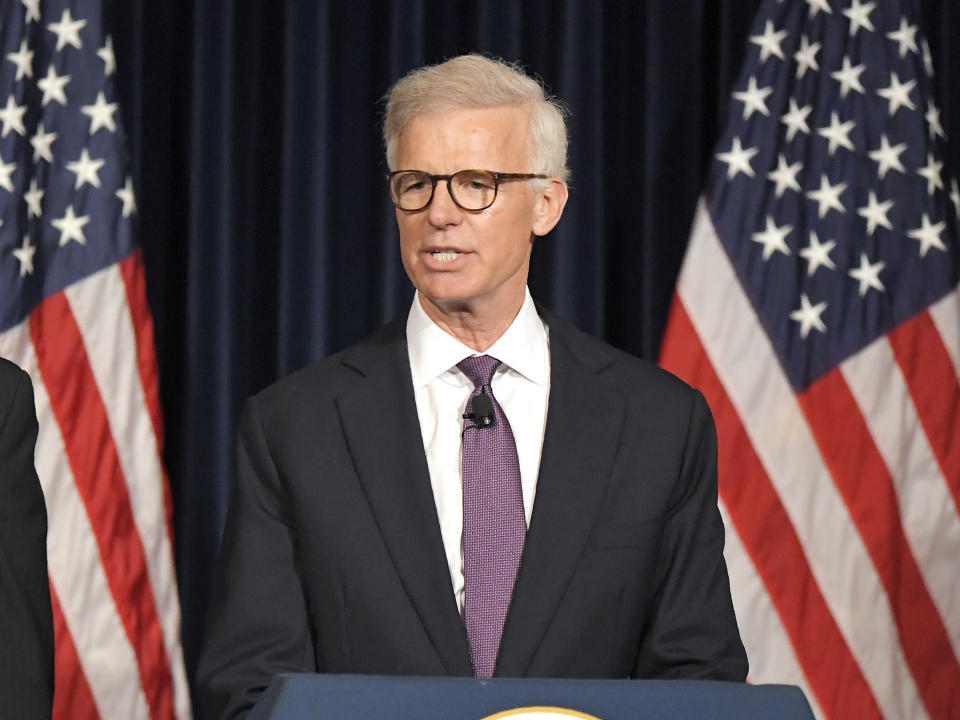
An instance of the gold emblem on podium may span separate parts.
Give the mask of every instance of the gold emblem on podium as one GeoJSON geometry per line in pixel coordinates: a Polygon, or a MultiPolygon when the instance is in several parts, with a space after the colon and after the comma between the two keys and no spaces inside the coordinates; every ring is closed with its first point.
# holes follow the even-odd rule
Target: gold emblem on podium
{"type": "Polygon", "coordinates": [[[507,718],[511,720],[569,720],[569,718],[577,718],[581,720],[602,720],[595,716],[568,708],[539,706],[523,707],[506,710],[483,718],[480,720],[499,720],[507,718]]]}

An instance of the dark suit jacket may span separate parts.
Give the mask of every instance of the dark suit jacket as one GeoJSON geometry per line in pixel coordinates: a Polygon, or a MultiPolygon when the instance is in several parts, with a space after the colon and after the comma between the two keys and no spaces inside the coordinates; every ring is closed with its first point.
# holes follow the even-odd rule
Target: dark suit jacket
{"type": "MultiPolygon", "coordinates": [[[[231,498],[198,678],[203,717],[230,717],[252,705],[275,673],[290,671],[427,675],[472,675],[466,636],[452,590],[420,433],[406,346],[404,316],[360,344],[277,383],[248,401],[240,423],[237,482],[231,498]]],[[[717,507],[716,440],[711,415],[701,395],[669,374],[587,336],[552,315],[543,314],[550,327],[551,387],[536,499],[495,675],[543,677],[684,677],[745,680],[746,659],[736,625],[722,553],[724,531],[717,507]]]]}
{"type": "Polygon", "coordinates": [[[0,717],[31,719],[51,717],[54,679],[54,639],[46,557],[47,520],[44,499],[34,465],[34,455],[38,430],[31,383],[28,374],[0,357],[0,717]]]}

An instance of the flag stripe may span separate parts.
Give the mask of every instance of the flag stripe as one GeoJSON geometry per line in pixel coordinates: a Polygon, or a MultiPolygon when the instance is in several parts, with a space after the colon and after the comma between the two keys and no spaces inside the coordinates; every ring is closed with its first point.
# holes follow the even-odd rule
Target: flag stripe
{"type": "Polygon", "coordinates": [[[699,204],[689,248],[678,282],[678,294],[707,355],[735,410],[795,529],[817,584],[885,717],[925,717],[920,698],[902,650],[892,614],[879,576],[822,458],[798,402],[756,314],[742,287],[703,202],[699,204]],[[843,547],[843,562],[838,562],[837,549],[843,547]]]}
{"type": "Polygon", "coordinates": [[[162,459],[164,440],[152,319],[147,299],[142,250],[138,251],[118,264],[126,291],[127,305],[132,318],[141,387],[154,431],[154,442],[158,460],[166,530],[163,540],[170,554],[170,585],[164,594],[168,601],[162,607],[165,617],[173,617],[173,622],[165,620],[164,629],[168,651],[173,659],[171,668],[174,676],[174,699],[177,718],[191,718],[191,702],[180,634],[180,611],[175,569],[175,535],[173,519],[173,502],[168,476],[162,459]]]}
{"type": "Polygon", "coordinates": [[[735,530],[758,572],[793,644],[799,661],[822,708],[833,718],[881,718],[881,712],[865,679],[820,592],[792,523],[755,452],[734,408],[702,347],[681,299],[677,299],[672,309],[661,359],[663,365],[704,392],[718,425],[720,494],[735,530]]]}
{"type": "Polygon", "coordinates": [[[154,359],[153,323],[147,302],[142,251],[138,250],[130,256],[117,264],[126,289],[126,296],[135,331],[138,351],[137,358],[147,406],[154,431],[157,446],[162,449],[164,436],[161,417],[157,371],[154,359]]]}
{"type": "Polygon", "coordinates": [[[79,657],[71,635],[67,627],[55,588],[51,585],[50,591],[52,604],[55,641],[55,687],[59,691],[55,696],[52,715],[52,720],[97,720],[101,717],[86,677],[82,669],[79,657]]]}
{"type": "Polygon", "coordinates": [[[882,581],[899,631],[900,641],[929,714],[934,718],[949,717],[955,687],[960,687],[960,665],[954,655],[942,620],[926,588],[903,531],[897,499],[889,473],[839,369],[834,369],[809,387],[799,398],[827,464],[858,526],[882,581]]]}
{"type": "Polygon", "coordinates": [[[114,600],[136,656],[141,679],[153,719],[169,717],[173,714],[172,678],[159,620],[152,596],[143,590],[148,578],[143,545],[136,531],[129,503],[129,497],[104,407],[85,353],[84,342],[63,293],[50,297],[35,309],[30,318],[31,336],[37,355],[40,373],[49,392],[52,411],[64,434],[65,446],[74,477],[91,521],[114,600]]]}
{"type": "MultiPolygon", "coordinates": [[[[137,530],[143,543],[150,583],[142,592],[151,593],[160,619],[167,655],[175,659],[174,670],[182,672],[179,613],[171,543],[167,531],[166,514],[155,511],[164,505],[164,479],[153,426],[140,379],[140,367],[136,353],[137,341],[131,316],[128,310],[126,284],[117,265],[106,268],[74,284],[64,291],[87,350],[87,355],[111,429],[137,530]]],[[[174,683],[176,706],[182,710],[189,706],[185,681],[174,683]]]]}
{"type": "Polygon", "coordinates": [[[736,608],[739,629],[744,643],[750,652],[750,673],[746,681],[753,683],[764,683],[765,668],[778,667],[776,682],[795,685],[803,691],[816,718],[826,718],[825,713],[820,706],[797,657],[793,644],[770,597],[735,528],[726,505],[721,499],[719,506],[726,530],[724,554],[732,588],[736,587],[740,601],[736,608]]]}
{"type": "Polygon", "coordinates": [[[883,337],[841,364],[844,379],[855,399],[886,467],[890,470],[898,500],[903,528],[928,590],[945,622],[955,654],[960,655],[960,596],[956,594],[957,562],[952,554],[943,552],[943,547],[960,547],[960,521],[949,490],[923,429],[889,342],[883,337]],[[876,393],[877,387],[884,387],[886,392],[876,393]]]}
{"type": "Polygon", "coordinates": [[[945,297],[930,307],[929,312],[943,341],[957,377],[960,377],[960,291],[955,289],[945,297]]]}
{"type": "MultiPolygon", "coordinates": [[[[153,324],[147,299],[142,250],[138,251],[118,264],[126,289],[127,304],[132,317],[136,339],[137,358],[142,389],[153,428],[159,455],[162,459],[164,439],[159,392],[159,383],[153,332],[153,324]]],[[[173,503],[169,484],[165,469],[161,462],[162,489],[169,542],[173,543],[175,536],[173,522],[173,503]]],[[[184,682],[181,689],[185,692],[187,687],[184,682]]]]}
{"type": "MultiPolygon", "coordinates": [[[[62,435],[54,419],[46,389],[39,370],[27,323],[23,323],[0,335],[0,354],[12,360],[32,376],[39,427],[36,455],[37,472],[43,487],[48,514],[48,569],[52,585],[57,591],[65,622],[79,656],[87,661],[97,657],[98,672],[85,672],[87,682],[100,707],[111,709],[120,717],[144,718],[148,716],[147,704],[136,673],[136,658],[112,598],[90,521],[68,462],[62,435]]],[[[72,686],[65,683],[55,688],[55,703],[73,704],[66,694],[72,686]]],[[[58,676],[84,672],[81,664],[55,668],[58,676]]]]}
{"type": "Polygon", "coordinates": [[[924,312],[897,327],[889,334],[890,344],[905,377],[921,422],[952,493],[955,507],[960,508],[960,384],[943,341],[930,315],[924,312]]]}

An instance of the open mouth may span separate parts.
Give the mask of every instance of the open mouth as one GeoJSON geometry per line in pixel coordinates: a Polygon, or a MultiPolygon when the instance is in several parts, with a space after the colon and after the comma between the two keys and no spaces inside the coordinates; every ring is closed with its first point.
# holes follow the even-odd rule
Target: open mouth
{"type": "Polygon", "coordinates": [[[458,258],[462,253],[455,250],[436,250],[431,253],[434,259],[440,262],[451,262],[458,258]]]}

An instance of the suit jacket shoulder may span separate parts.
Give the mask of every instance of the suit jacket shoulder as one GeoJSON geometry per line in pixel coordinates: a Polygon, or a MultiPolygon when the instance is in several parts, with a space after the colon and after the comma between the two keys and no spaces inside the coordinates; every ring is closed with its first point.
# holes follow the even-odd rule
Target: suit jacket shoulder
{"type": "Polygon", "coordinates": [[[388,368],[403,374],[407,360],[405,330],[406,315],[397,317],[366,338],[349,347],[278,380],[254,396],[255,401],[263,413],[296,413],[333,399],[365,377],[388,368]]]}
{"type": "Polygon", "coordinates": [[[650,407],[678,405],[687,411],[702,398],[701,394],[681,379],[655,364],[632,355],[580,330],[570,323],[549,311],[538,308],[550,328],[551,343],[560,342],[566,345],[572,355],[589,371],[595,372],[599,380],[630,401],[641,400],[650,407]]]}

